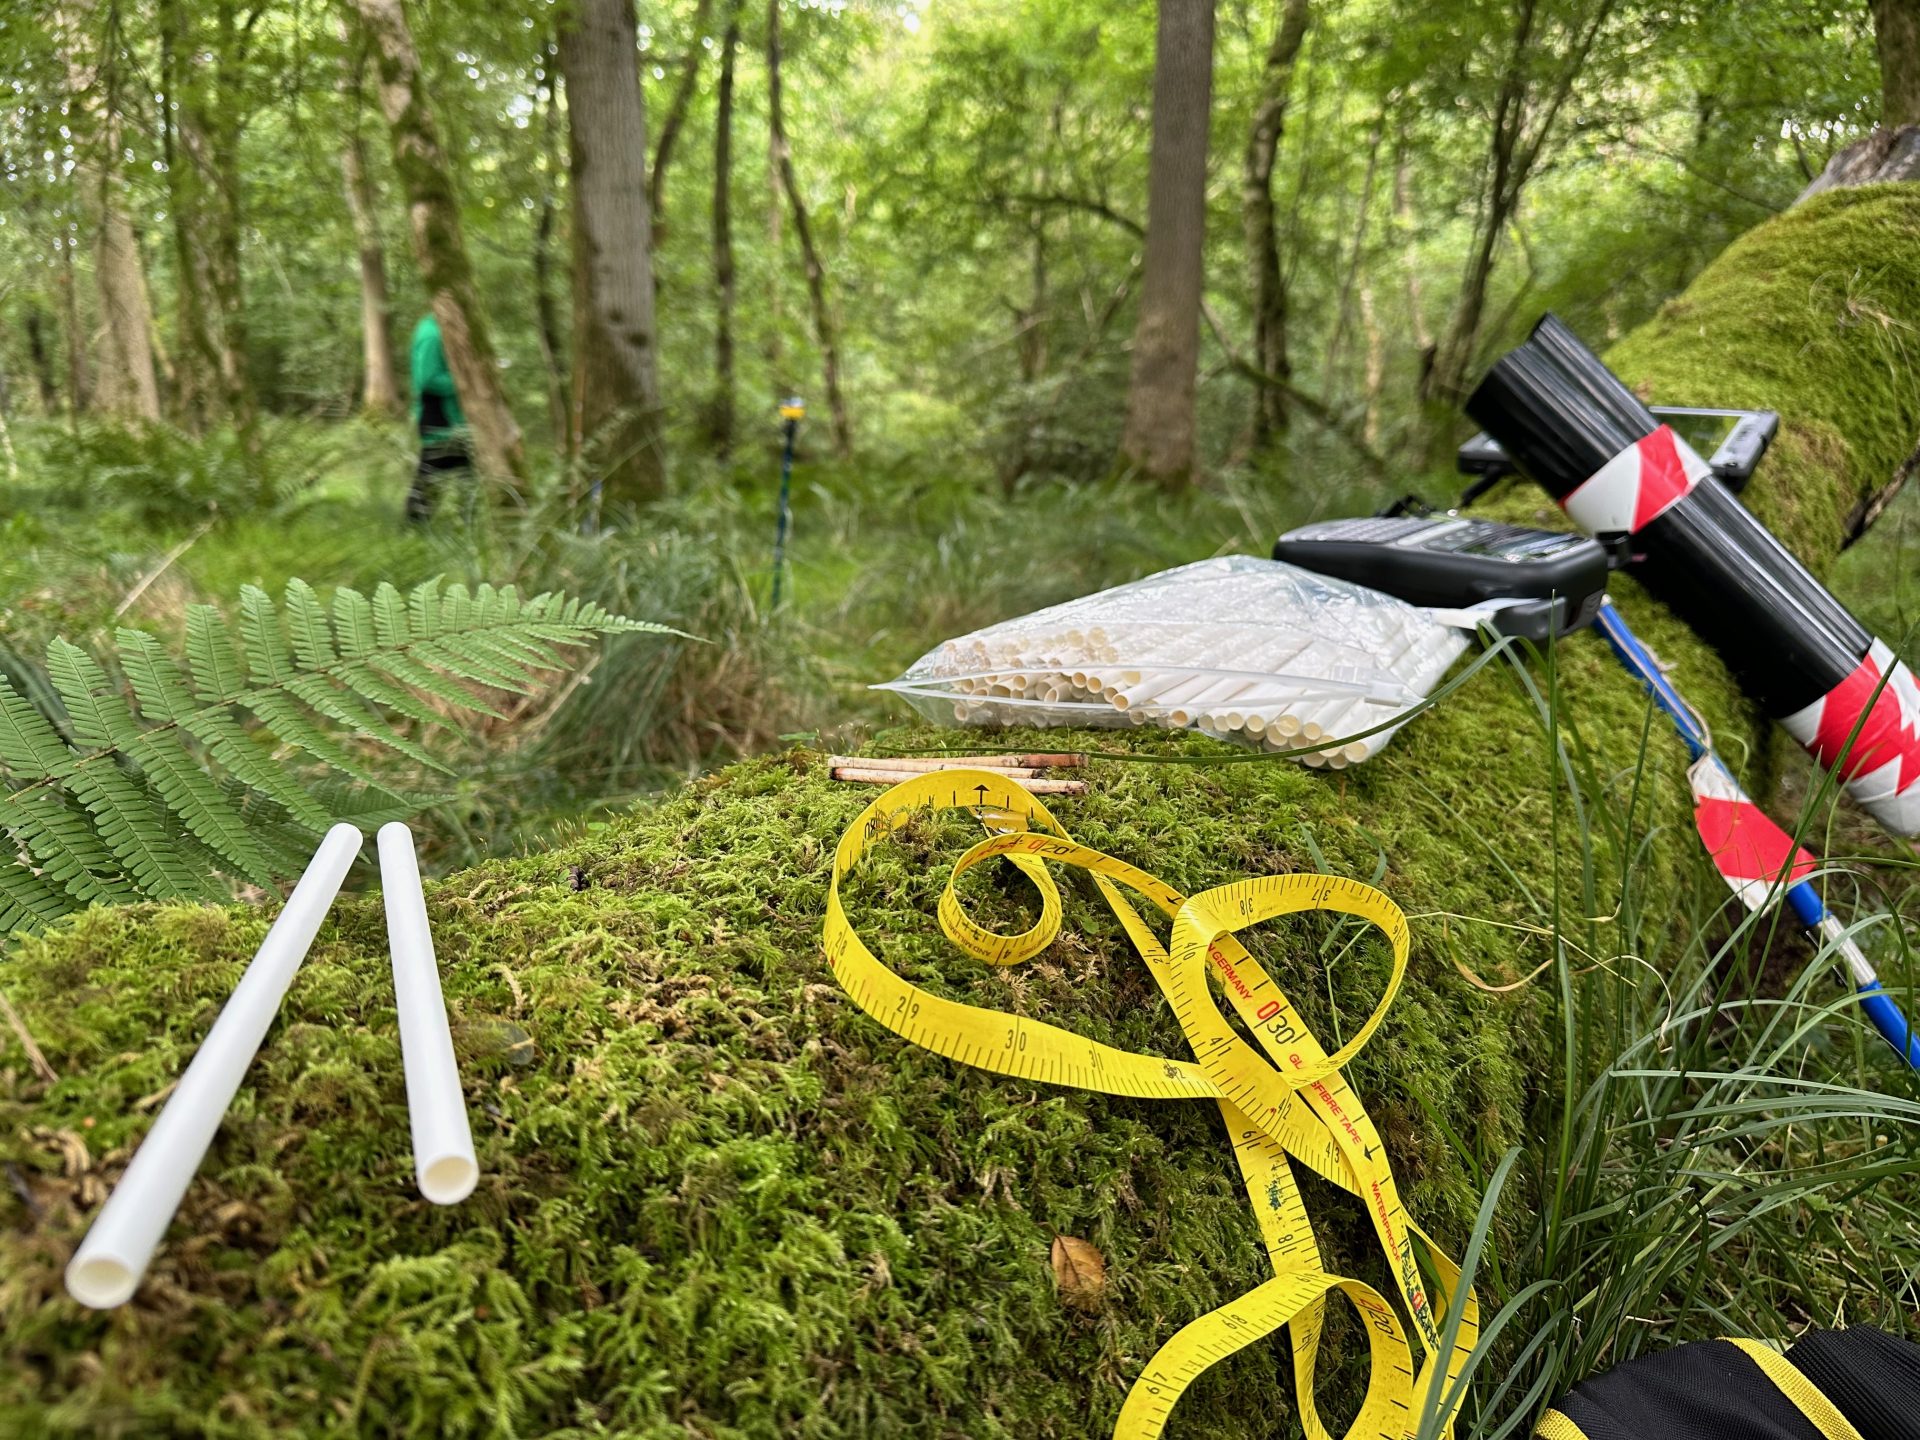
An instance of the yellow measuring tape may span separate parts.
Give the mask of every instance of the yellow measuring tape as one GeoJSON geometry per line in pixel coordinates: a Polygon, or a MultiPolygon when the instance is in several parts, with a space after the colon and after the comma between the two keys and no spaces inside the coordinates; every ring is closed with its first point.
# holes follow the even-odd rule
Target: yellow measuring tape
{"type": "Polygon", "coordinates": [[[1360,882],[1321,875],[1261,876],[1186,897],[1135,866],[1074,842],[1040,802],[1005,776],[986,770],[953,770],[917,776],[887,790],[844,832],[835,854],[823,940],[835,975],[862,1010],[908,1041],[967,1065],[1006,1075],[1132,1097],[1215,1100],[1226,1123],[1274,1274],[1254,1290],[1187,1324],[1159,1349],[1124,1400],[1114,1440],[1149,1440],[1162,1434],[1178,1397],[1208,1366],[1291,1324],[1296,1392],[1308,1440],[1332,1440],[1315,1407],[1313,1385],[1327,1294],[1340,1290],[1366,1320],[1372,1361],[1368,1391],[1345,1440],[1412,1440],[1431,1385],[1455,1380],[1479,1333],[1472,1290],[1444,1367],[1441,1328],[1458,1282],[1459,1268],[1406,1217],[1375,1126],[1340,1072],[1376,1032],[1405,973],[1410,938],[1404,913],[1384,893],[1360,882]],[[1121,1050],[1037,1020],[941,998],[903,979],[867,948],[846,917],[839,887],[873,846],[918,814],[943,809],[973,810],[993,833],[957,860],[937,909],[942,929],[961,949],[996,966],[1018,964],[1049,946],[1061,926],[1061,896],[1044,862],[1055,861],[1089,871],[1177,1016],[1195,1059],[1186,1062],[1121,1050]],[[1329,1056],[1292,1005],[1233,934],[1277,915],[1323,909],[1360,917],[1383,929],[1393,946],[1393,971],[1377,1008],[1351,1040],[1329,1056]],[[1324,1269],[1289,1157],[1358,1197],[1366,1209],[1426,1358],[1417,1369],[1399,1314],[1377,1290],[1324,1269]],[[976,924],[962,909],[955,883],[972,866],[1002,856],[1035,883],[1041,915],[1025,933],[1005,936],[976,924]],[[1123,894],[1123,888],[1149,900],[1174,922],[1164,947],[1123,894]],[[1208,968],[1261,1049],[1244,1042],[1209,994],[1208,968]],[[1438,1315],[1414,1252],[1418,1241],[1439,1291],[1438,1315]]]}

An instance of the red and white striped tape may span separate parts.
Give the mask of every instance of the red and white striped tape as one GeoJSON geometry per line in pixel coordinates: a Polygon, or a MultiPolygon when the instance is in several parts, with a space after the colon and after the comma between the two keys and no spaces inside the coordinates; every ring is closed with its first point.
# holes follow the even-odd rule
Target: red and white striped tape
{"type": "Polygon", "coordinates": [[[1780,721],[1818,762],[1835,770],[1851,796],[1892,832],[1909,836],[1920,834],[1920,687],[1910,669],[1876,638],[1854,672],[1820,699],[1780,721]]]}
{"type": "Polygon", "coordinates": [[[1691,766],[1688,774],[1695,799],[1695,823],[1710,856],[1736,895],[1751,909],[1763,910],[1778,886],[1791,886],[1813,875],[1818,863],[1757,805],[1714,756],[1708,753],[1691,766]]]}
{"type": "Polygon", "coordinates": [[[1564,510],[1583,531],[1592,535],[1638,531],[1684,497],[1712,472],[1710,465],[1664,424],[1624,450],[1561,501],[1564,510]]]}

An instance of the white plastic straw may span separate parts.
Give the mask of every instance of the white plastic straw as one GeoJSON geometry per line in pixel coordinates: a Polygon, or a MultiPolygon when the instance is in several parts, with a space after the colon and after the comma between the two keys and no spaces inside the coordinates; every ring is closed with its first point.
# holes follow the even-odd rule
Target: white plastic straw
{"type": "Polygon", "coordinates": [[[441,989],[411,832],[403,822],[382,825],[377,837],[401,1039],[417,1184],[422,1195],[434,1204],[451,1205],[467,1197],[475,1187],[479,1174],[441,989]]]}
{"type": "Polygon", "coordinates": [[[270,1026],[290,984],[362,844],[361,831],[349,824],[332,826],[118,1184],[97,1216],[65,1271],[67,1290],[80,1303],[100,1310],[119,1306],[133,1295],[270,1026]]]}

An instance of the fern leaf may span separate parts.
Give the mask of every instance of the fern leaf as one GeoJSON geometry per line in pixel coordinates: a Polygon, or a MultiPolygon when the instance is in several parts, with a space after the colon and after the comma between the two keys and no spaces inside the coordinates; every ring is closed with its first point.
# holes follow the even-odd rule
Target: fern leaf
{"type": "Polygon", "coordinates": [[[386,649],[398,649],[408,644],[412,637],[408,625],[406,601],[397,589],[384,581],[377,589],[372,600],[372,612],[377,646],[386,649]]]}
{"type": "MultiPolygon", "coordinates": [[[[48,671],[67,708],[79,743],[117,750],[137,765],[158,798],[201,843],[256,884],[271,885],[271,870],[240,816],[221,794],[218,787],[172,737],[159,738],[141,728],[130,706],[90,655],[62,639],[50,644],[48,671]]],[[[107,757],[93,764],[102,782],[113,761],[107,757]]]]}
{"type": "Polygon", "coordinates": [[[366,740],[390,748],[424,766],[445,773],[451,773],[443,763],[437,760],[421,745],[395,730],[350,692],[334,688],[324,676],[308,675],[297,679],[288,686],[291,693],[318,713],[344,726],[366,740]]]}
{"type": "Polygon", "coordinates": [[[87,652],[58,637],[47,648],[47,672],[68,715],[77,746],[107,751],[122,747],[138,736],[139,729],[123,700],[114,705],[109,682],[103,670],[87,652]]]}
{"type": "Polygon", "coordinates": [[[0,676],[0,765],[25,784],[7,793],[0,807],[0,826],[32,857],[45,876],[81,904],[132,898],[133,892],[113,877],[115,858],[95,836],[87,820],[59,788],[59,779],[71,767],[72,754],[44,716],[0,676]]]}
{"type": "Polygon", "coordinates": [[[263,888],[274,884],[273,870],[242,816],[221,792],[220,788],[183,748],[162,738],[142,733],[126,750],[150,782],[154,792],[189,832],[231,868],[263,888]]]}
{"type": "Polygon", "coordinates": [[[472,686],[527,692],[541,679],[574,663],[562,654],[599,634],[681,632],[611,614],[599,606],[549,592],[525,600],[513,588],[425,582],[404,593],[384,583],[369,597],[344,587],[325,605],[306,582],[293,580],[279,605],[257,586],[242,589],[235,628],[209,605],[187,610],[184,666],[146,632],[121,629],[116,636],[122,685],[97,658],[61,639],[48,647],[44,680],[22,694],[0,677],[0,810],[0,933],[37,926],[92,900],[211,897],[221,871],[269,884],[305,855],[305,834],[341,814],[375,823],[411,813],[431,799],[400,794],[381,782],[367,757],[379,746],[444,771],[427,747],[395,721],[447,726],[447,711],[499,715],[472,686]],[[297,777],[261,739],[264,734],[318,762],[322,779],[297,777]]]}
{"type": "Polygon", "coordinates": [[[237,659],[230,631],[218,611],[210,605],[196,604],[188,607],[185,648],[196,693],[203,702],[228,702],[244,688],[245,680],[237,659]]]}
{"type": "Polygon", "coordinates": [[[435,669],[474,683],[522,694],[530,692],[524,673],[497,665],[484,658],[478,647],[469,643],[470,636],[449,636],[446,640],[416,642],[409,650],[410,655],[435,669]]]}
{"type": "Polygon", "coordinates": [[[360,657],[372,653],[379,645],[372,606],[365,596],[351,587],[341,587],[335,591],[333,599],[333,618],[341,654],[350,657],[360,657]]]}
{"type": "Polygon", "coordinates": [[[327,766],[370,786],[377,786],[379,782],[370,770],[330,736],[282,689],[248,693],[244,704],[262,724],[284,743],[303,750],[327,766]]]}
{"type": "Polygon", "coordinates": [[[31,858],[44,879],[62,889],[78,905],[100,902],[117,903],[136,898],[136,892],[117,877],[117,860],[98,839],[85,813],[61,790],[47,783],[14,792],[7,799],[4,828],[31,858]]]}
{"type": "Polygon", "coordinates": [[[406,651],[375,656],[370,663],[401,684],[434,696],[459,709],[476,711],[500,719],[506,718],[474,694],[417,662],[406,651]]]}
{"type": "Polygon", "coordinates": [[[75,907],[59,886],[16,860],[0,863],[0,937],[13,932],[37,929],[63,917],[75,907]]]}
{"type": "Polygon", "coordinates": [[[275,801],[309,828],[323,829],[330,817],[246,733],[223,706],[198,707],[181,680],[177,669],[156,638],[142,631],[121,628],[116,635],[122,663],[143,714],[151,720],[174,723],[208,749],[215,760],[239,782],[275,801]]]}
{"type": "Polygon", "coordinates": [[[70,760],[69,748],[43,714],[14,689],[4,674],[0,672],[0,767],[9,777],[29,781],[37,781],[60,772],[70,760]]]}
{"type": "Polygon", "coordinates": [[[566,666],[552,648],[505,634],[475,632],[461,637],[461,643],[477,654],[484,656],[494,664],[531,676],[544,672],[551,673],[564,670],[566,666]]]}
{"type": "Polygon", "coordinates": [[[309,584],[297,577],[288,581],[284,595],[287,630],[299,665],[308,670],[326,669],[338,661],[325,608],[309,584]]]}
{"type": "Polygon", "coordinates": [[[154,899],[209,898],[212,892],[207,871],[168,823],[165,812],[133,778],[103,757],[92,765],[76,766],[65,782],[69,793],[92,815],[97,834],[141,893],[154,899]]]}
{"type": "Polygon", "coordinates": [[[408,594],[406,603],[409,627],[415,640],[430,639],[442,633],[447,626],[445,615],[449,608],[449,597],[465,597],[464,586],[455,584],[443,592],[436,577],[417,584],[408,594]]]}
{"type": "Polygon", "coordinates": [[[345,663],[335,671],[335,677],[364,700],[379,705],[424,724],[445,727],[448,723],[447,717],[430,709],[412,692],[373,670],[369,664],[345,663]]]}
{"type": "Polygon", "coordinates": [[[282,686],[294,677],[294,667],[287,654],[286,637],[282,630],[278,614],[270,598],[259,587],[245,586],[241,592],[240,629],[243,649],[246,655],[250,688],[282,686]]]}

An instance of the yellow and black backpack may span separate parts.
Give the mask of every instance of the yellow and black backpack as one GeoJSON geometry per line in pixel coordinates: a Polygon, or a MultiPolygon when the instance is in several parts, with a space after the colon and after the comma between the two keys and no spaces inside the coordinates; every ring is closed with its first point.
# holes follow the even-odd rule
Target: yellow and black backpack
{"type": "Polygon", "coordinates": [[[1920,1440],[1920,1347],[1862,1325],[1843,1331],[1812,1331],[1784,1353],[1749,1339],[1694,1343],[1637,1359],[1579,1384],[1553,1408],[1535,1430],[1537,1440],[1920,1440]]]}

